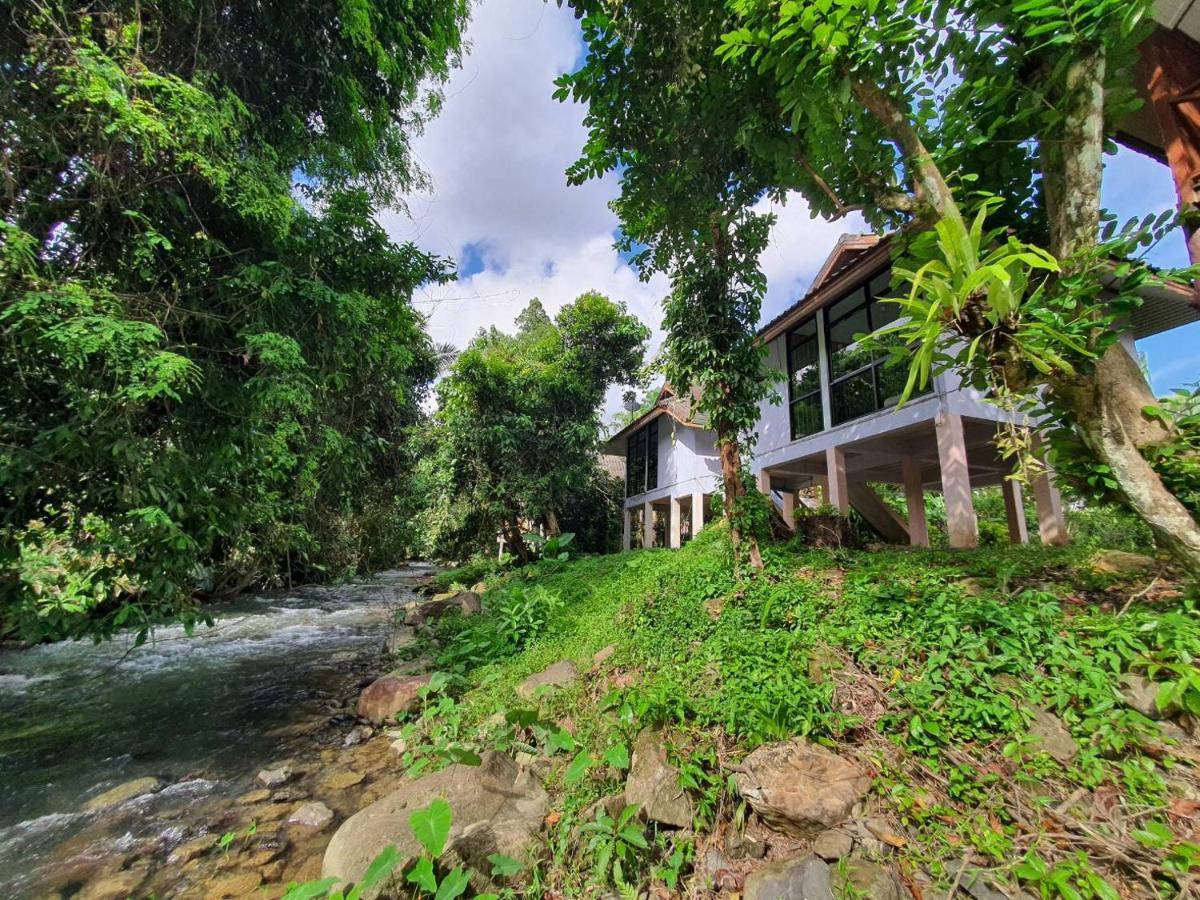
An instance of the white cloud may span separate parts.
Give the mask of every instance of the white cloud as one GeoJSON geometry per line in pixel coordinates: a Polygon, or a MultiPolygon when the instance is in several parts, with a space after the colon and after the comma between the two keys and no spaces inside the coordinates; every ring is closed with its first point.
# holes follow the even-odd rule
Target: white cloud
{"type": "MultiPolygon", "coordinates": [[[[482,267],[454,283],[426,289],[418,298],[434,340],[464,347],[480,328],[493,325],[507,330],[530,299],[537,296],[551,314],[585,291],[594,289],[623,302],[655,331],[654,347],[661,341],[659,303],[667,288],[665,277],[642,283],[611,246],[618,221],[606,204],[618,193],[613,176],[578,187],[567,186],[564,171],[578,156],[586,137],[581,106],[552,99],[554,77],[577,66],[582,49],[577,24],[570,11],[540,0],[486,0],[476,7],[467,34],[470,46],[462,67],[446,86],[444,110],[413,146],[434,187],[429,195],[409,197],[410,216],[391,211],[380,218],[395,239],[416,241],[423,249],[455,258],[461,269],[482,267]]],[[[802,293],[841,232],[862,227],[858,221],[831,224],[809,219],[806,205],[798,199],[774,210],[780,217],[762,261],[770,286],[763,317],[774,316],[802,293]]]]}

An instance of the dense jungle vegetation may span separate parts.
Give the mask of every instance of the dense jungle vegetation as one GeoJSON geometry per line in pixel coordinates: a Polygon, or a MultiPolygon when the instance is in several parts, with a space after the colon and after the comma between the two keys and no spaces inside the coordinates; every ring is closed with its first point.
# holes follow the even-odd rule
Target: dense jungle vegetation
{"type": "Polygon", "coordinates": [[[0,265],[3,386],[0,390],[0,567],[0,631],[28,640],[72,636],[198,615],[194,594],[223,594],[269,580],[322,578],[385,560],[406,492],[405,435],[436,371],[434,351],[410,302],[414,287],[452,275],[450,263],[389,239],[372,218],[375,210],[421,179],[408,151],[409,136],[437,106],[436,88],[458,56],[467,3],[436,0],[354,6],[332,3],[75,3],[39,0],[4,4],[1,42],[4,137],[0,265]],[[347,8],[338,29],[295,27],[295,21],[332,22],[347,8]]]}

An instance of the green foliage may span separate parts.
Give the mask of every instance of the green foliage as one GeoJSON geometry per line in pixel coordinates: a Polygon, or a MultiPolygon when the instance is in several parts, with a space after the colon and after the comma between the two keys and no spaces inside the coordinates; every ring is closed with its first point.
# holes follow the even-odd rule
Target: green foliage
{"type": "Polygon", "coordinates": [[[430,554],[445,552],[459,556],[494,545],[497,533],[502,531],[512,553],[525,563],[532,557],[521,533],[532,523],[545,522],[552,533],[570,509],[605,508],[597,549],[608,549],[615,530],[616,485],[598,467],[596,456],[600,437],[599,410],[608,387],[636,378],[650,332],[620,304],[593,292],[583,294],[551,320],[536,299],[519,315],[517,334],[505,335],[494,329],[478,334],[438,385],[439,406],[430,440],[432,447],[422,475],[427,492],[424,551],[430,554]]]}
{"type": "Polygon", "coordinates": [[[650,849],[644,826],[638,819],[639,808],[635,805],[626,805],[614,820],[601,808],[596,811],[596,820],[581,825],[581,832],[587,836],[586,850],[592,859],[595,880],[601,884],[612,883],[619,887],[626,885],[637,873],[641,853],[650,849]]]}
{"type": "Polygon", "coordinates": [[[337,577],[397,551],[395,522],[405,507],[405,429],[418,420],[420,401],[436,370],[432,349],[410,301],[417,285],[449,276],[447,262],[391,241],[374,220],[375,209],[421,179],[409,160],[408,140],[436,102],[435,88],[457,56],[465,3],[313,0],[302,9],[306,20],[343,23],[330,32],[295,27],[295,4],[80,3],[40,0],[11,7],[0,45],[6,189],[0,203],[0,362],[8,373],[0,396],[0,635],[29,639],[110,635],[117,628],[195,617],[194,595],[224,595],[257,583],[337,577]]]}
{"type": "Polygon", "coordinates": [[[488,610],[483,614],[464,620],[460,630],[453,637],[439,661],[456,668],[502,658],[517,653],[544,633],[554,616],[563,606],[562,597],[540,585],[530,586],[515,583],[489,591],[488,610]]]}

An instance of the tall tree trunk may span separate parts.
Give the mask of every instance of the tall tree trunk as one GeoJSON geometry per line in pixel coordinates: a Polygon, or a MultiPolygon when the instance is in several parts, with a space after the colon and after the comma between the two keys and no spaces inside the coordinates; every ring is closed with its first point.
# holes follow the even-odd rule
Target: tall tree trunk
{"type": "Polygon", "coordinates": [[[504,523],[503,529],[504,537],[512,552],[523,564],[530,561],[530,553],[519,527],[514,521],[509,520],[504,523]]]}
{"type": "Polygon", "coordinates": [[[546,512],[546,526],[548,537],[558,537],[561,533],[561,529],[559,520],[555,510],[549,508],[546,512]]]}
{"type": "Polygon", "coordinates": [[[1053,398],[1072,413],[1077,434],[1099,461],[1109,467],[1130,507],[1146,521],[1158,542],[1195,575],[1200,575],[1200,526],[1180,500],[1168,490],[1141,452],[1141,448],[1167,440],[1166,425],[1141,413],[1145,406],[1154,404],[1155,399],[1139,367],[1122,345],[1114,343],[1097,362],[1094,377],[1051,383],[1053,398]]]}
{"type": "Polygon", "coordinates": [[[737,503],[746,493],[742,477],[741,447],[736,435],[725,428],[717,428],[717,441],[719,449],[724,487],[724,514],[730,525],[731,542],[733,547],[736,562],[744,550],[751,567],[756,570],[762,570],[764,566],[759,546],[756,537],[751,534],[743,534],[735,514],[737,503]]]}
{"type": "MultiPolygon", "coordinates": [[[[1168,490],[1141,452],[1144,447],[1167,441],[1171,436],[1165,424],[1144,414],[1143,409],[1157,401],[1139,366],[1122,345],[1112,342],[1101,355],[1091,376],[1051,379],[1052,396],[1070,412],[1081,440],[1111,471],[1130,507],[1148,523],[1158,541],[1192,572],[1200,575],[1200,526],[1185,506],[1168,490]]],[[[1041,141],[1044,190],[1050,234],[1050,250],[1068,272],[1097,244],[1101,214],[1100,191],[1103,166],[1103,131],[1105,56],[1101,48],[1080,55],[1066,71],[1066,91],[1061,103],[1064,119],[1061,133],[1046,134],[1041,141]]]]}

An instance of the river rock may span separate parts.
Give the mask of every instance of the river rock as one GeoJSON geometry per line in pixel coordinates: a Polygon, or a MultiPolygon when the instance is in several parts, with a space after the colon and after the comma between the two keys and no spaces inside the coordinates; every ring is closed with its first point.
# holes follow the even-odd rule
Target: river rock
{"type": "Polygon", "coordinates": [[[95,811],[122,803],[132,798],[157,791],[160,786],[160,780],[154,777],[145,777],[129,781],[110,789],[87,801],[82,808],[86,811],[95,811]]]}
{"type": "Polygon", "coordinates": [[[850,834],[838,829],[829,829],[818,835],[813,841],[811,849],[815,855],[828,862],[837,861],[849,855],[853,848],[853,839],[850,834]]]}
{"type": "Polygon", "coordinates": [[[740,831],[733,829],[727,832],[725,846],[731,858],[738,859],[761,859],[766,855],[767,849],[766,843],[740,831]]]}
{"type": "Polygon", "coordinates": [[[616,646],[610,644],[593,654],[592,659],[593,665],[600,666],[615,654],[616,650],[616,646]]]}
{"type": "Polygon", "coordinates": [[[575,681],[579,674],[575,663],[569,660],[562,660],[551,665],[544,670],[528,677],[516,689],[516,694],[525,699],[532,699],[541,688],[547,691],[563,687],[575,681]]]}
{"type": "Polygon", "coordinates": [[[1171,717],[1180,712],[1181,708],[1177,702],[1173,701],[1160,710],[1157,703],[1158,684],[1147,677],[1136,673],[1126,673],[1119,678],[1119,691],[1121,698],[1125,704],[1151,719],[1159,720],[1171,717]]]}
{"type": "Polygon", "coordinates": [[[1068,765],[1078,756],[1079,750],[1078,744],[1059,717],[1045,710],[1037,710],[1028,732],[1037,739],[1037,747],[1064,765],[1068,765]]]}
{"type": "Polygon", "coordinates": [[[268,800],[272,794],[271,790],[266,788],[259,788],[240,795],[237,799],[238,804],[248,805],[262,802],[268,800]]]}
{"type": "Polygon", "coordinates": [[[1157,560],[1147,555],[1116,550],[1105,550],[1097,553],[1092,560],[1092,568],[1097,572],[1116,575],[1129,574],[1149,569],[1157,566],[1157,560]]]}
{"type": "Polygon", "coordinates": [[[326,790],[342,790],[359,784],[363,781],[364,777],[362,773],[351,770],[344,770],[332,773],[323,780],[322,785],[326,790]]]}
{"type": "Polygon", "coordinates": [[[206,853],[216,845],[216,838],[211,835],[206,835],[184,843],[174,849],[168,857],[168,864],[182,865],[206,853]]]}
{"type": "Polygon", "coordinates": [[[386,641],[386,648],[389,653],[395,653],[409,646],[414,643],[416,639],[415,630],[411,627],[400,625],[402,626],[396,626],[386,641]]]}
{"type": "Polygon", "coordinates": [[[667,825],[683,828],[692,825],[693,805],[690,797],[679,783],[680,771],[667,761],[665,738],[662,730],[647,728],[638,735],[633,744],[630,771],[625,787],[625,804],[639,806],[646,818],[667,825]]]}
{"type": "Polygon", "coordinates": [[[771,828],[798,838],[812,838],[824,830],[839,825],[848,817],[855,803],[864,797],[870,787],[871,779],[860,767],[825,748],[800,737],[793,740],[759,747],[745,758],[736,777],[740,794],[771,828]]]}
{"type": "Polygon", "coordinates": [[[744,900],[834,900],[830,871],[827,864],[813,855],[801,858],[777,861],[756,870],[747,877],[743,894],[744,900]]]}
{"type": "Polygon", "coordinates": [[[335,814],[321,801],[311,801],[299,805],[287,820],[288,824],[295,824],[321,831],[332,822],[335,814]]]}
{"type": "Polygon", "coordinates": [[[240,871],[212,879],[207,885],[205,900],[226,900],[226,898],[239,898],[247,896],[256,891],[262,881],[262,875],[257,871],[240,871]]]}
{"type": "Polygon", "coordinates": [[[411,602],[405,608],[404,625],[412,627],[422,626],[441,618],[449,612],[456,609],[465,617],[477,614],[482,610],[481,600],[478,594],[472,591],[434,595],[432,599],[421,602],[411,602]]]}
{"type": "Polygon", "coordinates": [[[148,868],[141,867],[108,874],[88,883],[75,896],[76,900],[124,900],[134,895],[148,874],[148,868]]]}
{"type": "Polygon", "coordinates": [[[907,893],[897,879],[891,867],[862,859],[851,859],[846,862],[844,870],[847,889],[846,894],[864,900],[902,900],[907,893]]]}
{"type": "Polygon", "coordinates": [[[360,693],[357,705],[357,713],[359,717],[377,724],[393,720],[397,715],[409,713],[417,709],[421,703],[420,689],[431,682],[431,675],[386,675],[374,681],[360,693]]]}
{"type": "Polygon", "coordinates": [[[294,773],[291,765],[282,765],[275,767],[261,770],[256,777],[257,782],[267,788],[273,788],[281,786],[291,779],[294,773]]]}
{"type": "MultiPolygon", "coordinates": [[[[453,821],[446,853],[481,873],[491,873],[487,854],[501,853],[520,860],[528,860],[549,807],[549,797],[533,774],[522,770],[510,757],[494,752],[487,752],[478,766],[456,764],[411,781],[350,817],[336,831],[325,852],[321,875],[357,882],[380,851],[394,843],[403,859],[417,856],[421,850],[409,826],[409,818],[414,810],[426,807],[436,796],[447,800],[453,811],[453,821]]],[[[382,887],[365,895],[369,898],[379,895],[382,887]]]]}

